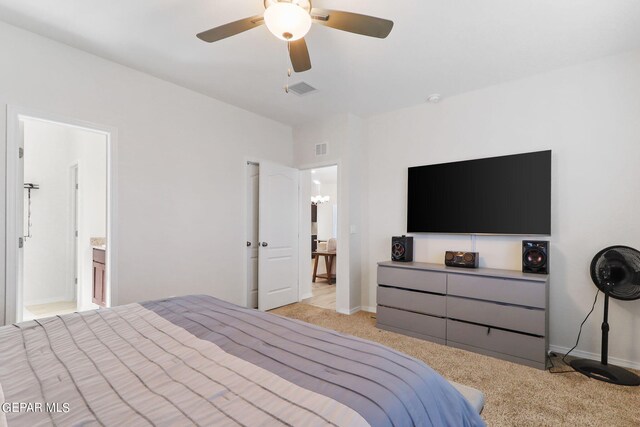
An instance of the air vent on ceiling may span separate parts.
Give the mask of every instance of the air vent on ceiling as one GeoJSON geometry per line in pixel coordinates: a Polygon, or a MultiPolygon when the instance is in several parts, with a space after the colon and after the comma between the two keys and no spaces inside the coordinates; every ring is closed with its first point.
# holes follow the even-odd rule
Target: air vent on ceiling
{"type": "Polygon", "coordinates": [[[327,154],[327,143],[321,143],[315,145],[315,153],[316,157],[321,156],[323,156],[327,154]]]}
{"type": "Polygon", "coordinates": [[[289,91],[290,91],[300,96],[303,96],[317,91],[318,90],[305,82],[300,82],[293,85],[289,86],[289,91]]]}

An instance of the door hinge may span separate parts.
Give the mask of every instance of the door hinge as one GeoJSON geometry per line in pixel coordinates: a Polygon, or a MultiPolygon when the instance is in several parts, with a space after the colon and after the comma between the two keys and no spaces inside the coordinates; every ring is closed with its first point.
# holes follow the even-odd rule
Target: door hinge
{"type": "Polygon", "coordinates": [[[21,160],[24,156],[24,149],[21,147],[19,147],[19,157],[21,160]]]}
{"type": "Polygon", "coordinates": [[[19,248],[23,248],[24,241],[23,237],[20,237],[19,240],[19,248]]]}

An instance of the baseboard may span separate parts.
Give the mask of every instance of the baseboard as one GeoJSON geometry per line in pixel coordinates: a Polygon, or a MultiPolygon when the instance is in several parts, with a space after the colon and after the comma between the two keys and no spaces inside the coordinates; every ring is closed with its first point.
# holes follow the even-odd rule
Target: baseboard
{"type": "Polygon", "coordinates": [[[339,309],[335,310],[339,313],[342,314],[351,315],[359,311],[361,311],[361,307],[359,306],[349,310],[339,309]]]}
{"type": "MultiPolygon", "coordinates": [[[[608,360],[610,364],[622,367],[640,370],[640,362],[631,361],[614,357],[609,357],[608,360]]],[[[600,360],[602,356],[598,353],[593,353],[580,350],[577,349],[571,352],[571,356],[575,356],[581,358],[596,360],[600,360]]],[[[560,355],[564,355],[565,353],[571,349],[559,346],[550,345],[549,350],[554,352],[560,355]]]]}
{"type": "Polygon", "coordinates": [[[363,311],[371,313],[375,313],[377,312],[376,307],[364,306],[362,306],[361,309],[363,311]]]}
{"type": "Polygon", "coordinates": [[[56,297],[52,297],[33,300],[26,302],[24,302],[24,307],[29,306],[47,304],[61,302],[67,302],[75,300],[73,298],[68,300],[66,296],[60,296],[56,297]]]}

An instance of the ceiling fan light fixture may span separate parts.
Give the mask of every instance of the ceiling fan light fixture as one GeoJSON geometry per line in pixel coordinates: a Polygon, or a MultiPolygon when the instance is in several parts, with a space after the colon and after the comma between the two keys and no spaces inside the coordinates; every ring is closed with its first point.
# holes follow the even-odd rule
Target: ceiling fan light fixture
{"type": "Polygon", "coordinates": [[[301,39],[307,34],[311,27],[312,21],[310,14],[303,8],[293,3],[279,3],[273,3],[265,10],[264,19],[266,25],[270,32],[280,39],[286,41],[293,41],[301,39]]]}

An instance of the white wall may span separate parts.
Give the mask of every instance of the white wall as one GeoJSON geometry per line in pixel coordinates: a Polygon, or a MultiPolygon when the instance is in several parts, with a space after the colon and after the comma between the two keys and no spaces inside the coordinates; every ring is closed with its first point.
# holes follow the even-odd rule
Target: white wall
{"type": "MultiPolygon", "coordinates": [[[[0,22],[0,111],[5,111],[7,105],[15,105],[118,128],[118,156],[114,163],[118,176],[117,199],[117,224],[119,304],[183,294],[206,293],[242,305],[245,281],[245,160],[249,157],[293,165],[291,128],[205,96],[0,22]]],[[[1,207],[4,213],[5,187],[6,116],[0,113],[1,207]]],[[[1,250],[0,277],[4,277],[4,246],[1,250]]],[[[4,219],[0,227],[4,242],[4,219]]]]}
{"type": "MultiPolygon", "coordinates": [[[[363,290],[363,305],[375,306],[376,262],[389,259],[390,237],[406,232],[406,196],[407,168],[412,166],[549,149],[553,149],[550,321],[550,343],[557,347],[571,348],[574,344],[580,323],[590,308],[596,289],[589,276],[590,261],[597,251],[609,245],[620,244],[640,248],[640,193],[637,189],[640,171],[640,50],[445,99],[438,105],[427,104],[376,116],[366,120],[366,138],[369,160],[368,200],[369,224],[363,246],[369,248],[363,290]]],[[[630,302],[612,301],[610,316],[610,356],[640,364],[640,341],[637,334],[640,321],[640,301],[630,302]]],[[[521,237],[500,237],[478,236],[477,244],[482,266],[520,270],[521,237]]],[[[471,242],[468,236],[415,235],[415,257],[417,261],[443,263],[444,250],[470,250],[471,242]]],[[[579,349],[591,353],[600,352],[601,300],[583,332],[579,349]]]]}
{"type": "Polygon", "coordinates": [[[323,121],[317,121],[294,128],[295,165],[302,169],[338,164],[338,227],[336,308],[338,312],[345,313],[353,312],[360,308],[361,296],[361,270],[360,233],[362,209],[361,181],[366,173],[366,159],[362,154],[362,123],[360,118],[349,114],[335,116],[323,121]],[[319,143],[328,143],[327,155],[315,157],[315,145],[319,143]]]}

